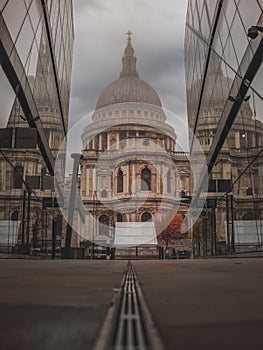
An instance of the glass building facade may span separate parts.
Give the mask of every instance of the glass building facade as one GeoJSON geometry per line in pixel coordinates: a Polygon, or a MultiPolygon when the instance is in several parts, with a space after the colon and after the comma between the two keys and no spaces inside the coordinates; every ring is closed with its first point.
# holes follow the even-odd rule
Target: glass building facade
{"type": "MultiPolygon", "coordinates": [[[[209,176],[209,186],[205,208],[192,230],[194,255],[208,255],[259,251],[263,249],[263,105],[263,32],[263,0],[189,0],[187,14],[185,38],[185,56],[188,116],[189,126],[199,141],[206,157],[209,176]],[[255,35],[248,35],[248,31],[251,26],[259,26],[254,29],[255,35]]],[[[202,195],[202,176],[199,189],[191,201],[198,202],[198,197],[202,195]]],[[[190,139],[190,153],[194,155],[194,142],[190,139]]]]}
{"type": "Polygon", "coordinates": [[[0,252],[13,253],[47,254],[54,253],[60,245],[63,222],[54,193],[54,169],[55,159],[61,143],[67,133],[73,45],[74,36],[72,0],[53,1],[49,0],[0,0],[0,63],[0,173],[0,252]]]}

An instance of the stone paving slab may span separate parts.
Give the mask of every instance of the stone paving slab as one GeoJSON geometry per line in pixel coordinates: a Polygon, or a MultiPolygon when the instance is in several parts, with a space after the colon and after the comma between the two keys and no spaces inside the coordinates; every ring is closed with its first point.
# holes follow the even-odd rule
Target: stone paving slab
{"type": "Polygon", "coordinates": [[[52,349],[74,350],[91,349],[105,316],[114,293],[112,289],[119,287],[127,261],[68,261],[62,260],[52,261],[12,260],[0,260],[0,349],[7,350],[43,350],[52,349]]]}
{"type": "Polygon", "coordinates": [[[146,301],[162,337],[167,350],[185,349],[234,350],[250,349],[258,350],[263,348],[262,332],[263,328],[263,258],[254,259],[178,260],[148,261],[132,261],[134,267],[146,301]]]}
{"type": "MultiPolygon", "coordinates": [[[[132,261],[136,273],[147,303],[166,346],[167,350],[186,349],[240,350],[249,348],[255,350],[262,348],[263,311],[263,259],[217,259],[193,260],[132,261]]],[[[119,287],[127,261],[69,261],[61,260],[53,261],[15,260],[0,260],[0,349],[9,350],[47,350],[52,349],[74,350],[91,349],[104,319],[113,295],[113,288],[119,287]]]]}

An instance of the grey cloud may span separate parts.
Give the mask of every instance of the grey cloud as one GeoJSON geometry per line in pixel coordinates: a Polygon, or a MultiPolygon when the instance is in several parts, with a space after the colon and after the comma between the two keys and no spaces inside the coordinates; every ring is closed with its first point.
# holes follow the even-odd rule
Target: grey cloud
{"type": "Polygon", "coordinates": [[[117,78],[121,70],[121,59],[126,43],[125,34],[129,28],[134,32],[133,43],[138,62],[137,67],[141,78],[150,84],[158,92],[165,107],[176,112],[182,116],[186,116],[186,109],[184,75],[183,41],[185,18],[186,0],[164,0],[160,2],[154,2],[147,0],[136,0],[132,1],[124,0],[113,0],[109,2],[95,0],[91,1],[78,0],[74,1],[75,23],[75,40],[71,97],[70,108],[70,124],[72,125],[84,115],[94,109],[98,98],[104,87],[117,78]]]}
{"type": "Polygon", "coordinates": [[[75,0],[74,2],[75,14],[86,9],[90,10],[91,9],[103,10],[106,8],[105,3],[105,2],[98,0],[75,0]]]}

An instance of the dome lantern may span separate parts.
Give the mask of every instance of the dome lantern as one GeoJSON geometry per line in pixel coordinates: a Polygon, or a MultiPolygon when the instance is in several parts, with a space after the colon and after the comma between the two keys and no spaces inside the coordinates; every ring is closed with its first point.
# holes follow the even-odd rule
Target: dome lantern
{"type": "Polygon", "coordinates": [[[138,73],[136,69],[136,58],[134,54],[134,50],[131,44],[131,37],[132,33],[128,30],[128,42],[124,52],[124,56],[122,58],[122,70],[118,79],[109,84],[102,92],[97,102],[96,107],[96,111],[100,108],[118,103],[131,102],[137,102],[146,103],[157,106],[162,107],[162,105],[159,97],[155,90],[148,84],[144,80],[140,79],[138,73]]]}
{"type": "Polygon", "coordinates": [[[124,55],[122,59],[122,72],[120,73],[120,77],[132,76],[139,77],[138,73],[136,69],[136,58],[134,55],[134,50],[131,44],[131,36],[132,34],[129,29],[128,33],[126,33],[128,36],[128,41],[127,45],[125,49],[124,55]]]}

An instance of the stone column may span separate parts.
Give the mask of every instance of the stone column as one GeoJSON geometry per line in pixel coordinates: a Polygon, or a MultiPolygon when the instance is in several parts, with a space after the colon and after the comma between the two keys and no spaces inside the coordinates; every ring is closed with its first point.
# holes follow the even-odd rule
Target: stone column
{"type": "Polygon", "coordinates": [[[6,185],[6,162],[2,161],[1,168],[2,166],[2,190],[5,191],[7,186],[6,185]]]}
{"type": "Polygon", "coordinates": [[[89,168],[90,167],[86,166],[86,193],[88,197],[89,195],[89,190],[90,192],[89,185],[89,168]]]}
{"type": "Polygon", "coordinates": [[[237,132],[235,132],[235,142],[236,140],[235,144],[236,142],[236,148],[240,148],[240,135],[239,131],[237,132]]]}
{"type": "Polygon", "coordinates": [[[80,168],[81,168],[81,175],[82,173],[80,184],[80,193],[83,195],[85,195],[85,180],[86,174],[85,169],[85,165],[82,164],[80,168]]]}
{"type": "Polygon", "coordinates": [[[162,163],[160,166],[160,189],[159,193],[165,193],[166,191],[166,184],[165,177],[166,175],[164,169],[165,171],[164,166],[162,163]]]}
{"type": "Polygon", "coordinates": [[[97,183],[96,170],[94,166],[92,169],[92,187],[93,185],[92,191],[97,191],[97,183]]]}
{"type": "Polygon", "coordinates": [[[116,145],[115,147],[118,151],[119,148],[120,136],[118,131],[116,134],[116,145]]]}
{"type": "Polygon", "coordinates": [[[126,167],[122,170],[124,170],[123,173],[123,192],[124,194],[128,193],[128,186],[129,174],[126,173],[126,167]]]}
{"type": "Polygon", "coordinates": [[[128,192],[130,196],[131,193],[131,176],[132,178],[131,170],[131,166],[130,161],[127,165],[127,194],[128,192]]]}
{"type": "Polygon", "coordinates": [[[102,150],[102,136],[103,135],[99,134],[99,150],[102,150]]]}
{"type": "Polygon", "coordinates": [[[107,150],[111,149],[110,148],[110,136],[108,132],[107,133],[107,137],[106,135],[107,139],[107,150]]]}
{"type": "Polygon", "coordinates": [[[92,196],[93,194],[93,167],[89,167],[89,181],[88,179],[89,183],[89,195],[92,196]]]}

